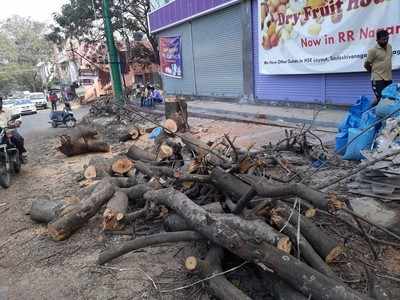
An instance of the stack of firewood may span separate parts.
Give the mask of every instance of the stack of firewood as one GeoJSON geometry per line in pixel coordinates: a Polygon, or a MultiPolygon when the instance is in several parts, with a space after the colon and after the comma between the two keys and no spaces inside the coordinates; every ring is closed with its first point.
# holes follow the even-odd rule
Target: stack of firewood
{"type": "MultiPolygon", "coordinates": [[[[56,241],[65,240],[88,222],[90,218],[101,212],[103,231],[121,231],[140,218],[150,222],[154,218],[164,218],[164,231],[152,235],[135,239],[106,250],[98,257],[98,264],[102,265],[129,252],[148,246],[181,241],[205,241],[209,250],[205,257],[189,256],[184,264],[189,273],[195,272],[208,279],[208,288],[218,299],[251,299],[223,275],[214,277],[210,275],[223,273],[222,261],[228,251],[264,272],[275,282],[273,292],[277,299],[335,299],[340,300],[373,299],[352,289],[337,276],[329,265],[345,251],[342,244],[322,231],[311,219],[319,211],[328,214],[334,214],[339,211],[350,211],[345,202],[332,193],[328,194],[299,182],[283,183],[259,171],[283,166],[276,156],[267,151],[253,151],[249,149],[240,149],[228,135],[213,143],[207,143],[198,139],[190,133],[182,133],[169,122],[163,133],[158,136],[152,149],[148,150],[132,145],[126,153],[113,158],[94,157],[85,168],[83,176],[93,183],[83,191],[82,201],[73,203],[34,201],[31,210],[31,218],[36,221],[48,223],[48,235],[56,241]],[[300,201],[303,209],[294,209],[300,201]]],[[[127,132],[130,140],[136,139],[141,131],[134,129],[127,132]]],[[[371,289],[371,296],[378,290],[371,289]]]]}

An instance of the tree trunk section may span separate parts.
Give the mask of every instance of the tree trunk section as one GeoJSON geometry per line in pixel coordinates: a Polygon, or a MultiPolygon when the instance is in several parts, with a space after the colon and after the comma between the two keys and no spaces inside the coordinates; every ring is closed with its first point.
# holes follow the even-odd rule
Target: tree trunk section
{"type": "Polygon", "coordinates": [[[232,227],[206,211],[196,204],[183,194],[171,188],[157,191],[151,191],[145,194],[145,199],[153,201],[158,204],[162,204],[173,210],[186,220],[190,226],[216,244],[222,246],[245,260],[259,264],[263,264],[267,267],[275,271],[277,275],[307,296],[311,294],[315,299],[338,300],[360,300],[371,299],[363,296],[341,283],[320,273],[299,260],[263,241],[254,241],[248,234],[245,229],[241,227],[239,222],[237,227],[232,227]]]}
{"type": "MultiPolygon", "coordinates": [[[[309,265],[318,271],[332,278],[337,279],[336,275],[320,256],[316,252],[307,240],[300,233],[299,244],[300,254],[309,265]]],[[[286,234],[291,240],[294,245],[298,244],[297,243],[297,231],[291,224],[287,224],[286,225],[287,221],[279,216],[272,217],[272,222],[276,225],[278,229],[283,230],[282,232],[286,234]]]]}
{"type": "Polygon", "coordinates": [[[128,198],[126,194],[120,191],[116,191],[113,196],[109,201],[103,214],[103,230],[115,231],[116,230],[122,230],[125,225],[123,221],[126,215],[128,207],[128,198]]]}
{"type": "Polygon", "coordinates": [[[76,231],[86,224],[90,218],[94,216],[100,209],[114,194],[115,190],[113,185],[106,179],[98,185],[90,196],[82,201],[77,207],[64,215],[56,219],[48,225],[48,230],[49,234],[54,240],[59,241],[64,240],[68,238],[76,231]]]}
{"type": "Polygon", "coordinates": [[[63,201],[55,201],[57,202],[47,200],[39,199],[35,199],[32,204],[30,211],[30,218],[34,221],[41,223],[49,223],[69,210],[73,209],[77,205],[72,205],[63,201]]]}
{"type": "MultiPolygon", "coordinates": [[[[224,254],[223,248],[212,246],[204,260],[200,260],[193,257],[187,259],[191,261],[192,266],[187,266],[188,271],[199,271],[203,278],[207,278],[215,274],[223,273],[222,265],[222,261],[224,254]]],[[[224,275],[220,275],[208,280],[208,288],[215,297],[220,300],[252,300],[246,294],[231,283],[224,275]]]]}
{"type": "Polygon", "coordinates": [[[229,173],[224,172],[222,169],[217,167],[218,168],[214,168],[210,176],[211,178],[211,182],[221,191],[225,193],[235,202],[242,198],[243,195],[250,192],[251,186],[245,183],[241,180],[233,175],[229,173]]]}
{"type": "Polygon", "coordinates": [[[142,161],[155,161],[156,159],[156,155],[150,151],[148,150],[144,150],[134,145],[132,145],[129,149],[127,153],[127,157],[135,161],[137,160],[142,161]]]}
{"type": "MultiPolygon", "coordinates": [[[[338,243],[337,241],[326,234],[319,228],[309,219],[304,217],[305,216],[300,215],[300,229],[302,234],[305,238],[311,245],[314,250],[318,253],[325,262],[330,263],[343,252],[343,246],[338,243]]],[[[273,218],[280,215],[284,217],[285,221],[288,220],[291,213],[291,208],[285,204],[279,201],[276,207],[272,212],[271,218],[273,218]]],[[[297,229],[299,216],[298,212],[294,212],[290,219],[290,223],[297,229]]]]}

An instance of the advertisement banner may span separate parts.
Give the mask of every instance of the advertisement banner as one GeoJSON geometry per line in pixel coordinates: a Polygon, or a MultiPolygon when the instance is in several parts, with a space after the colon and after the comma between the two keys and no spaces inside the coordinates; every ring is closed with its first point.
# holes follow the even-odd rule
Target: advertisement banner
{"type": "Polygon", "coordinates": [[[181,36],[175,36],[173,37],[160,37],[159,43],[160,55],[160,63],[161,71],[163,75],[172,77],[177,78],[182,78],[182,66],[181,43],[181,36]]]}
{"type": "Polygon", "coordinates": [[[385,28],[390,34],[390,43],[393,48],[393,65],[395,69],[400,67],[400,0],[258,0],[258,35],[259,69],[261,74],[275,75],[284,74],[306,74],[356,72],[365,71],[363,66],[368,50],[376,45],[376,30],[385,28]]]}

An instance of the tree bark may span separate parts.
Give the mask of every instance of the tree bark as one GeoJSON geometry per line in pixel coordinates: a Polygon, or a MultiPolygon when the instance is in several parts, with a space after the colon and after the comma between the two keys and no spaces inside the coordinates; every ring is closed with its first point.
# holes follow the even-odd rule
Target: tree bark
{"type": "Polygon", "coordinates": [[[250,192],[251,186],[245,183],[241,180],[233,175],[229,173],[224,172],[221,168],[215,167],[210,175],[211,181],[219,190],[227,194],[232,200],[236,202],[246,194],[250,192]]]}
{"type": "Polygon", "coordinates": [[[206,211],[194,203],[183,194],[173,189],[165,189],[157,191],[151,191],[145,194],[145,199],[154,201],[157,204],[162,204],[173,210],[186,220],[190,226],[216,244],[222,246],[245,260],[264,265],[269,268],[275,271],[277,275],[307,296],[311,294],[315,299],[338,300],[354,300],[371,299],[360,294],[341,283],[320,273],[299,260],[263,241],[254,241],[242,227],[238,223],[238,227],[233,228],[206,211]]]}
{"type": "Polygon", "coordinates": [[[145,200],[143,199],[144,194],[153,189],[147,184],[139,184],[130,188],[122,189],[120,189],[120,191],[126,194],[130,203],[134,205],[143,206],[141,201],[145,200]]]}
{"type": "Polygon", "coordinates": [[[89,153],[105,153],[111,151],[110,145],[104,142],[95,140],[90,140],[80,139],[72,141],[64,136],[60,137],[61,141],[61,146],[57,149],[65,155],[69,157],[89,153]]]}
{"type": "Polygon", "coordinates": [[[101,253],[97,261],[98,265],[102,265],[116,258],[128,253],[145,247],[157,245],[167,243],[175,243],[185,241],[196,241],[205,239],[199,233],[192,231],[182,231],[184,232],[162,233],[153,235],[139,238],[107,250],[101,253]]]}
{"type": "Polygon", "coordinates": [[[113,196],[109,201],[103,214],[103,230],[115,231],[116,230],[121,230],[125,227],[125,223],[123,221],[126,215],[128,207],[128,198],[126,194],[120,191],[116,191],[113,196]]]}
{"type": "Polygon", "coordinates": [[[311,203],[315,207],[327,211],[335,211],[344,207],[345,207],[345,204],[333,195],[326,194],[315,190],[303,184],[271,184],[270,182],[266,182],[265,179],[261,178],[259,180],[255,180],[252,184],[258,195],[264,197],[280,197],[297,196],[311,203]]]}
{"type": "MultiPolygon", "coordinates": [[[[224,254],[224,250],[221,248],[216,246],[212,246],[204,260],[196,259],[194,265],[186,269],[191,272],[195,271],[199,271],[203,278],[207,278],[213,275],[223,273],[222,265],[222,261],[224,254]]],[[[252,300],[246,294],[231,283],[224,275],[221,275],[207,280],[209,290],[217,299],[222,300],[252,300]]]]}
{"type": "MultiPolygon", "coordinates": [[[[318,271],[332,278],[337,279],[336,275],[320,256],[316,252],[307,240],[300,233],[299,242],[299,246],[300,254],[309,265],[318,271]]],[[[286,220],[277,215],[272,218],[273,225],[274,223],[278,229],[283,230],[282,232],[288,236],[291,240],[294,245],[296,245],[298,240],[297,236],[297,232],[295,228],[290,224],[286,224],[286,220]]]]}
{"type": "Polygon", "coordinates": [[[132,145],[129,149],[127,153],[127,157],[135,161],[137,160],[142,161],[155,161],[156,159],[156,155],[153,153],[151,151],[142,149],[134,145],[132,145]]]}
{"type": "MultiPolygon", "coordinates": [[[[301,233],[325,262],[328,263],[332,262],[338,256],[343,253],[343,246],[330,236],[326,234],[309,219],[300,214],[300,227],[301,233]]],[[[284,203],[278,200],[275,207],[271,213],[271,218],[273,219],[279,216],[283,217],[285,221],[288,220],[291,213],[291,208],[284,203]]],[[[299,226],[298,219],[299,221],[299,213],[295,211],[289,221],[294,227],[299,226]]]]}
{"type": "Polygon", "coordinates": [[[93,168],[95,172],[95,178],[102,178],[108,176],[112,176],[113,174],[112,166],[113,162],[113,159],[109,158],[105,158],[100,156],[95,156],[89,160],[88,168],[93,168]]]}
{"type": "Polygon", "coordinates": [[[96,214],[100,209],[114,194],[115,190],[113,185],[105,178],[95,189],[89,197],[85,199],[75,208],[64,215],[56,219],[48,225],[48,230],[49,234],[54,240],[58,241],[62,241],[68,238],[76,231],[89,221],[88,220],[96,214]]]}
{"type": "Polygon", "coordinates": [[[30,211],[30,218],[34,221],[41,223],[49,223],[69,210],[73,209],[76,205],[69,204],[63,201],[54,201],[39,199],[34,199],[30,211]]]}

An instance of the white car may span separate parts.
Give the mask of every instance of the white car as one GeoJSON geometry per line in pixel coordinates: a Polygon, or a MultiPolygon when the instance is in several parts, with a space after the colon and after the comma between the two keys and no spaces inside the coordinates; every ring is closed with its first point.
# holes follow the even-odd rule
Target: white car
{"type": "Polygon", "coordinates": [[[31,93],[29,98],[35,105],[37,109],[47,109],[48,107],[48,103],[45,95],[43,94],[45,93],[31,93]]]}
{"type": "Polygon", "coordinates": [[[17,99],[19,100],[15,100],[14,105],[15,109],[19,111],[21,115],[35,114],[37,113],[37,109],[35,104],[29,99],[17,99]]]}
{"type": "Polygon", "coordinates": [[[8,100],[3,100],[3,106],[4,110],[10,111],[12,115],[13,116],[20,115],[21,113],[20,108],[16,107],[15,104],[16,100],[14,99],[6,99],[8,100]]]}

